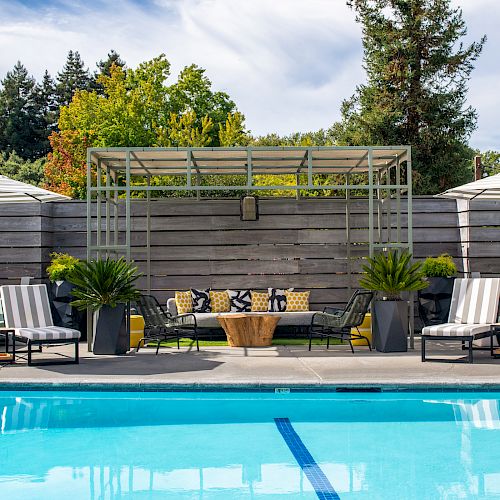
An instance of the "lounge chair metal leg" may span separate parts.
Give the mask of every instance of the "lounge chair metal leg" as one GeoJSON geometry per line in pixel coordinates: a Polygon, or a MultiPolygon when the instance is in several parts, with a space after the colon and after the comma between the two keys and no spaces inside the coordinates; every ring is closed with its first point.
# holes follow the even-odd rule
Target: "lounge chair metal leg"
{"type": "Polygon", "coordinates": [[[422,336],[421,341],[421,362],[425,362],[426,360],[426,338],[422,336]]]}
{"type": "Polygon", "coordinates": [[[330,338],[331,337],[327,336],[327,351],[329,348],[329,342],[330,338]]]}
{"type": "Polygon", "coordinates": [[[178,351],[180,348],[180,335],[177,331],[176,338],[178,351]]]}
{"type": "Polygon", "coordinates": [[[352,342],[352,341],[349,337],[348,341],[352,352],[354,355],[354,350],[352,342]]]}
{"type": "Polygon", "coordinates": [[[200,348],[199,350],[199,341],[198,337],[197,332],[195,332],[195,337],[197,350],[199,353],[200,348]]]}
{"type": "Polygon", "coordinates": [[[308,350],[311,351],[312,341],[312,331],[310,328],[309,333],[309,341],[308,350]]]}
{"type": "Polygon", "coordinates": [[[469,363],[472,364],[473,362],[473,342],[471,339],[469,342],[469,351],[468,355],[469,359],[469,363]]]}
{"type": "Polygon", "coordinates": [[[32,363],[32,345],[30,340],[28,340],[28,365],[29,367],[32,363]]]}
{"type": "Polygon", "coordinates": [[[79,342],[77,339],[75,342],[75,364],[79,364],[79,342]]]}
{"type": "Polygon", "coordinates": [[[161,340],[159,338],[157,342],[156,355],[158,355],[159,349],[161,344],[161,340]]]}

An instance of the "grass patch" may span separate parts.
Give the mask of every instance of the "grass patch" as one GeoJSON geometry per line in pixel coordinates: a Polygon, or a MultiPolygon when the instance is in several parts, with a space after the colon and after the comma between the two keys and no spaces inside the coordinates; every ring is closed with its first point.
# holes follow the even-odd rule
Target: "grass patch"
{"type": "MultiPolygon", "coordinates": [[[[273,340],[272,346],[293,346],[308,345],[308,339],[300,338],[278,338],[273,340]]],[[[200,347],[204,346],[206,347],[227,346],[228,344],[226,340],[210,340],[200,339],[199,342],[200,347]]],[[[180,347],[190,347],[195,345],[194,340],[187,338],[180,338],[180,347]]],[[[161,347],[177,347],[177,343],[175,340],[161,341],[161,347]]],[[[326,339],[313,338],[312,343],[314,345],[326,345],[326,339]]],[[[340,340],[330,338],[330,345],[339,345],[343,343],[340,340]]],[[[151,343],[147,345],[156,347],[157,343],[151,343]]]]}

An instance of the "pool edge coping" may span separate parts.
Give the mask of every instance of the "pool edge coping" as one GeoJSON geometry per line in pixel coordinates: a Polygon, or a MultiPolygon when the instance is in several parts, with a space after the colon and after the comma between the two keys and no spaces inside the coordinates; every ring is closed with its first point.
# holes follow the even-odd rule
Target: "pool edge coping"
{"type": "Polygon", "coordinates": [[[278,389],[293,392],[435,392],[500,392],[500,384],[496,382],[466,383],[455,382],[415,383],[369,383],[365,382],[313,384],[309,383],[244,382],[224,383],[216,382],[210,383],[204,382],[196,383],[146,382],[116,381],[110,382],[94,381],[36,381],[2,380],[0,384],[0,392],[16,390],[25,391],[31,390],[36,391],[88,391],[111,392],[274,392],[278,389]]]}

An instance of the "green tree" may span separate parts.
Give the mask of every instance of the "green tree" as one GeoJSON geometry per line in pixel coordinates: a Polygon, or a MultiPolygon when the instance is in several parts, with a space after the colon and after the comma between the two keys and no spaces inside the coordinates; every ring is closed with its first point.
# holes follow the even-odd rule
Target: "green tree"
{"type": "MultiPolygon", "coordinates": [[[[54,132],[50,138],[53,151],[49,156],[46,168],[47,182],[51,189],[76,197],[85,196],[85,148],[89,146],[100,147],[139,146],[176,146],[185,147],[218,146],[220,142],[219,131],[227,145],[233,145],[232,141],[244,141],[246,133],[243,126],[244,116],[236,112],[221,114],[221,109],[234,109],[234,104],[223,93],[213,92],[209,80],[202,76],[204,70],[180,73],[185,76],[180,85],[165,85],[170,73],[170,65],[163,54],[154,59],[143,63],[134,69],[112,64],[109,75],[101,74],[97,80],[103,89],[102,94],[95,90],[77,90],[69,104],[61,108],[58,132],[54,132]]],[[[166,179],[177,184],[183,179],[166,179]]],[[[158,183],[152,178],[153,185],[158,183]]]]}
{"type": "Polygon", "coordinates": [[[236,106],[227,93],[212,90],[212,83],[209,78],[205,75],[205,70],[193,64],[183,69],[179,75],[177,82],[168,87],[169,100],[167,104],[169,113],[183,114],[192,110],[196,115],[196,120],[193,125],[198,128],[202,127],[202,120],[206,117],[210,118],[212,122],[215,126],[210,131],[211,145],[219,146],[219,129],[218,124],[222,124],[226,121],[228,114],[236,112],[236,106]]]}
{"type": "Polygon", "coordinates": [[[489,150],[481,153],[481,162],[483,166],[484,172],[487,176],[494,175],[500,173],[500,151],[489,150]]]}
{"type": "Polygon", "coordinates": [[[67,55],[67,59],[63,68],[57,75],[57,81],[56,90],[59,106],[65,106],[70,103],[75,92],[79,90],[88,90],[92,88],[92,79],[78,51],[74,51],[70,50],[67,55]]]}
{"type": "Polygon", "coordinates": [[[44,183],[44,172],[45,158],[40,158],[34,161],[26,160],[23,159],[13,151],[9,154],[0,155],[0,175],[4,175],[12,179],[38,186],[42,186],[44,183]]]}
{"type": "Polygon", "coordinates": [[[1,83],[2,87],[0,91],[0,151],[8,153],[15,151],[21,158],[33,160],[46,154],[49,149],[47,124],[45,117],[45,104],[40,98],[39,89],[34,78],[28,74],[27,69],[18,61],[13,69],[7,73],[4,79],[1,83]]]}
{"type": "Polygon", "coordinates": [[[367,83],[357,87],[355,94],[342,105],[342,120],[333,126],[333,137],[339,145],[384,144],[408,144],[412,146],[415,187],[417,193],[434,193],[470,180],[473,151],[468,145],[468,140],[476,125],[476,111],[466,106],[467,84],[475,60],[479,57],[486,39],[466,45],[462,41],[467,32],[461,9],[451,7],[451,0],[349,0],[348,4],[353,8],[363,29],[364,63],[368,78],[367,83]]]}

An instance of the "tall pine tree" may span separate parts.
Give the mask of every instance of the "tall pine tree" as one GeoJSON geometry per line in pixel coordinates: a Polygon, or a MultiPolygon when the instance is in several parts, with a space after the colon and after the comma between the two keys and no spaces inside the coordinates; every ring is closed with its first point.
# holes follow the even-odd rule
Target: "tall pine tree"
{"type": "Polygon", "coordinates": [[[354,95],[342,104],[342,120],[333,126],[333,134],[338,144],[410,144],[413,148],[413,162],[416,193],[434,193],[470,180],[473,151],[468,145],[468,140],[476,125],[476,111],[466,105],[467,85],[475,61],[481,53],[486,37],[466,46],[461,41],[467,32],[461,9],[451,7],[451,0],[349,0],[348,4],[356,12],[357,20],[362,24],[363,32],[364,63],[368,78],[367,84],[358,86],[354,95]]]}
{"type": "Polygon", "coordinates": [[[99,95],[104,95],[104,88],[102,84],[98,81],[99,77],[104,76],[111,77],[111,69],[113,65],[118,67],[125,68],[127,63],[123,60],[122,60],[119,54],[116,51],[112,50],[108,54],[106,60],[101,60],[96,63],[97,69],[94,73],[93,80],[93,87],[99,95]]]}
{"type": "Polygon", "coordinates": [[[67,106],[71,101],[74,94],[77,90],[92,90],[92,79],[81,58],[79,52],[69,50],[66,62],[61,72],[58,73],[57,77],[56,92],[59,106],[67,106]]]}
{"type": "Polygon", "coordinates": [[[34,78],[28,74],[27,69],[18,61],[12,71],[8,72],[1,83],[2,87],[0,91],[0,151],[7,153],[15,152],[24,160],[34,160],[45,155],[49,149],[47,123],[45,117],[45,105],[39,93],[39,89],[34,78]]]}

